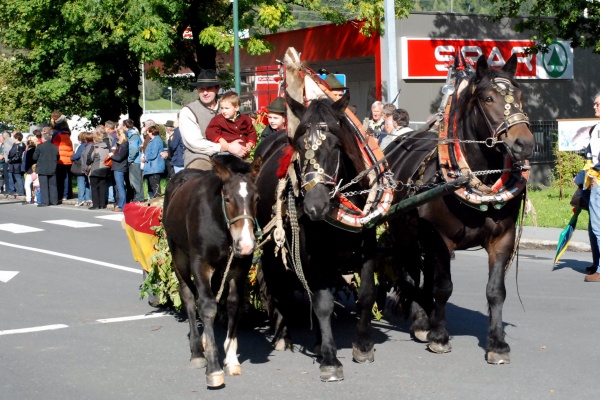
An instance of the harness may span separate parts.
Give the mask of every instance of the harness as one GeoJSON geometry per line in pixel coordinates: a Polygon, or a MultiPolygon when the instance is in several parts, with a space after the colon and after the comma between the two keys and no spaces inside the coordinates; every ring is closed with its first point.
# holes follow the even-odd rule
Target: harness
{"type": "MultiPolygon", "coordinates": [[[[449,100],[445,105],[443,116],[439,126],[438,158],[443,178],[447,182],[452,182],[461,176],[470,176],[469,183],[455,192],[456,196],[465,204],[481,211],[487,211],[490,204],[496,209],[500,209],[510,200],[514,198],[524,190],[530,173],[530,168],[528,160],[522,165],[514,165],[509,153],[505,156],[503,170],[473,172],[467,163],[459,142],[484,143],[489,149],[502,142],[499,138],[513,126],[523,123],[529,126],[529,119],[523,112],[520,104],[516,103],[513,93],[515,88],[509,80],[505,78],[497,77],[492,80],[492,88],[503,96],[505,103],[504,119],[498,126],[494,127],[485,112],[481,101],[477,98],[477,107],[483,116],[489,131],[489,137],[482,142],[465,140],[455,137],[457,118],[451,118],[451,109],[457,100],[452,93],[449,100]],[[493,185],[487,186],[476,175],[503,172],[500,177],[493,185]]],[[[452,72],[452,68],[449,68],[449,76],[452,72]]]]}

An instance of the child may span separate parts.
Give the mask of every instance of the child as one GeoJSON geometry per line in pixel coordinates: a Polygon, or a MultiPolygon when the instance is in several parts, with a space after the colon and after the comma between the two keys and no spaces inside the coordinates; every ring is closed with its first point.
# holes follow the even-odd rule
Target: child
{"type": "Polygon", "coordinates": [[[213,117],[206,129],[206,135],[207,139],[220,144],[226,149],[226,144],[241,139],[243,145],[245,145],[247,151],[245,159],[249,156],[250,152],[257,142],[257,135],[250,117],[239,113],[239,106],[240,100],[239,96],[236,92],[230,91],[224,94],[220,100],[220,114],[213,117]]]}
{"type": "Polygon", "coordinates": [[[286,122],[285,115],[286,112],[284,99],[281,97],[277,97],[266,107],[267,111],[268,124],[265,128],[261,134],[261,139],[265,139],[272,134],[277,132],[281,133],[282,131],[285,135],[286,122]]]}
{"type": "MultiPolygon", "coordinates": [[[[37,167],[36,163],[31,167],[32,171],[31,176],[33,191],[35,195],[35,200],[38,205],[41,204],[41,200],[40,183],[38,178],[38,174],[36,173],[37,167]]],[[[33,199],[32,197],[31,203],[33,204],[33,199]]]]}

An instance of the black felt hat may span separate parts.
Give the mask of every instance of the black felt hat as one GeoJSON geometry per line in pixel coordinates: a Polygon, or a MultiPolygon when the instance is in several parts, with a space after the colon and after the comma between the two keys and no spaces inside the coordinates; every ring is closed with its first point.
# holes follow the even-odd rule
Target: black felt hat
{"type": "Polygon", "coordinates": [[[198,76],[196,82],[190,82],[189,85],[195,87],[208,87],[219,86],[223,85],[223,82],[219,80],[218,76],[216,71],[212,69],[208,69],[206,70],[202,70],[198,76]]]}

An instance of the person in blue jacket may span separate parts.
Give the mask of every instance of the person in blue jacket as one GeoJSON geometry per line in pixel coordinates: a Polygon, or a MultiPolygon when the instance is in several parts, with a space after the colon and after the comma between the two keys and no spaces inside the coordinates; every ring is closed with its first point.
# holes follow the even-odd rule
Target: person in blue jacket
{"type": "Polygon", "coordinates": [[[144,195],[142,181],[143,178],[141,166],[141,153],[140,148],[142,144],[142,141],[140,133],[134,125],[133,120],[127,119],[122,123],[127,131],[127,137],[129,145],[128,164],[128,172],[130,185],[134,193],[130,196],[133,202],[139,202],[144,201],[144,195]]]}
{"type": "Polygon", "coordinates": [[[160,184],[161,176],[165,171],[165,161],[163,157],[164,144],[157,126],[152,126],[147,129],[148,134],[151,135],[151,139],[145,149],[142,160],[145,163],[143,172],[145,177],[148,179],[148,194],[150,198],[161,196],[161,191],[160,184]]]}

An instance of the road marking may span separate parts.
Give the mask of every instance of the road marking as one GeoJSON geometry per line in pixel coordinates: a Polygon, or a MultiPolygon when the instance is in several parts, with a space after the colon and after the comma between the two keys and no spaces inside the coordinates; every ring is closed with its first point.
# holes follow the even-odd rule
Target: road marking
{"type": "Polygon", "coordinates": [[[60,324],[55,324],[57,325],[38,326],[40,327],[24,328],[20,329],[4,330],[0,331],[0,335],[5,335],[25,333],[36,332],[61,329],[70,327],[68,325],[60,324]]]}
{"type": "Polygon", "coordinates": [[[90,227],[103,226],[100,224],[96,224],[78,221],[64,219],[62,220],[52,220],[42,221],[42,222],[75,228],[85,228],[90,227]]]}
{"type": "Polygon", "coordinates": [[[14,244],[0,241],[0,245],[31,251],[55,256],[85,262],[106,267],[139,274],[142,274],[142,270],[123,266],[115,264],[104,262],[82,257],[75,256],[42,249],[19,245],[14,244]]]}
{"type": "Polygon", "coordinates": [[[6,283],[19,273],[18,271],[0,271],[0,281],[6,283]]]}
{"type": "Polygon", "coordinates": [[[0,224],[0,230],[3,230],[9,232],[18,234],[21,233],[26,233],[42,231],[44,230],[23,225],[22,225],[10,223],[5,223],[7,224],[0,224]]]}
{"type": "Polygon", "coordinates": [[[109,323],[122,322],[140,320],[146,319],[157,318],[166,316],[170,315],[170,314],[163,312],[159,312],[161,313],[156,313],[141,315],[114,318],[106,319],[102,319],[96,320],[97,322],[104,323],[109,323]]]}
{"type": "Polygon", "coordinates": [[[96,216],[95,218],[109,220],[117,221],[121,221],[123,219],[124,215],[121,213],[115,213],[113,214],[100,216],[96,216]]]}

